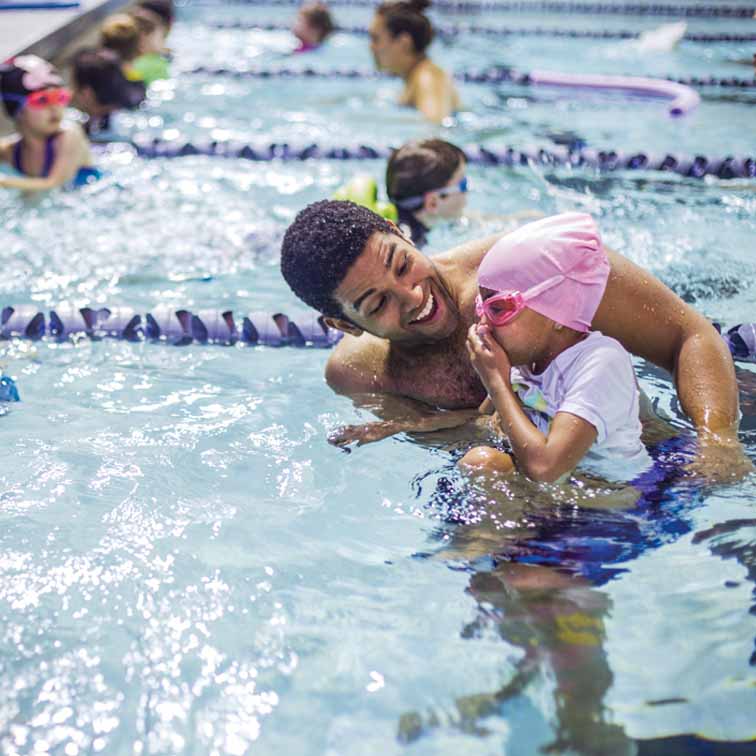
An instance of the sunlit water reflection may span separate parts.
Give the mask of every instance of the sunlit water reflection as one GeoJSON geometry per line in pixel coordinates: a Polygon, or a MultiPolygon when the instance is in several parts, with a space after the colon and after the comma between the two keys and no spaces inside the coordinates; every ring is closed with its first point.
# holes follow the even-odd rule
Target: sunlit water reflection
{"type": "MultiPolygon", "coordinates": [[[[0,361],[18,383],[23,401],[0,418],[0,516],[5,526],[0,537],[0,748],[5,753],[399,753],[408,739],[417,753],[530,753],[557,740],[580,752],[627,753],[629,740],[692,734],[724,740],[753,738],[754,566],[753,481],[711,491],[672,477],[657,491],[662,505],[631,513],[599,510],[596,492],[508,489],[491,498],[460,498],[453,518],[438,502],[459,484],[447,440],[427,445],[402,437],[343,454],[326,444],[327,431],[365,416],[323,382],[326,352],[81,341],[60,343],[1,342],[0,361]],[[533,587],[508,559],[541,526],[565,525],[548,543],[558,558],[590,528],[609,527],[602,548],[620,550],[610,559],[584,558],[594,582],[533,587]],[[575,699],[563,696],[565,679],[575,685],[575,699]]],[[[156,305],[289,311],[298,306],[278,274],[278,245],[298,208],[331,193],[357,170],[381,177],[381,162],[256,163],[196,157],[144,162],[123,149],[101,156],[106,179],[78,193],[56,193],[31,203],[8,193],[0,196],[0,247],[3,251],[2,303],[156,305]]],[[[756,196],[750,183],[699,182],[651,175],[599,177],[581,172],[470,167],[470,217],[430,233],[432,251],[501,229],[500,215],[525,208],[549,212],[581,208],[597,215],[607,244],[653,272],[708,316],[729,325],[754,319],[752,241],[756,232],[756,196]]],[[[279,102],[281,120],[271,114],[275,84],[176,80],[173,98],[133,118],[161,118],[158,131],[192,101],[187,134],[224,129],[239,137],[291,135],[291,104],[279,102]],[[222,104],[259,93],[254,128],[241,112],[222,104]],[[201,88],[223,85],[221,96],[201,88]]],[[[301,101],[301,135],[314,140],[354,133],[349,114],[340,122],[313,102],[336,95],[356,104],[351,115],[368,114],[376,139],[395,140],[426,131],[414,115],[398,111],[378,125],[396,87],[377,105],[357,83],[291,84],[301,101]]],[[[448,135],[472,142],[497,124],[524,141],[538,123],[544,134],[589,118],[587,109],[568,116],[537,103],[538,119],[516,120],[489,101],[448,135]]],[[[612,144],[634,131],[663,140],[686,139],[665,121],[629,121],[595,131],[612,144]]],[[[655,402],[685,428],[668,377],[639,363],[642,383],[655,402]]],[[[177,61],[191,60],[202,25],[196,21],[176,29],[177,61]]],[[[755,455],[753,389],[745,388],[743,439],[755,455]]],[[[694,139],[710,152],[719,149],[729,124],[694,139]]],[[[286,41],[272,36],[261,57],[286,41]]],[[[203,45],[223,38],[205,29],[203,45]]]]}

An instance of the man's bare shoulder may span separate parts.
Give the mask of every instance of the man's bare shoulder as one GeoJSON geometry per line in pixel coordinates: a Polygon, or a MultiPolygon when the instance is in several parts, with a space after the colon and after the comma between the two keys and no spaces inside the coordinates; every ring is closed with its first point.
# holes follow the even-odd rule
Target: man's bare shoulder
{"type": "Polygon", "coordinates": [[[433,256],[433,261],[440,267],[451,266],[457,269],[462,269],[466,272],[476,272],[484,256],[497,241],[520,226],[535,219],[543,217],[542,213],[530,209],[518,212],[500,216],[499,220],[503,227],[502,231],[489,236],[469,241],[451,249],[433,256]]]}
{"type": "Polygon", "coordinates": [[[469,273],[477,270],[483,258],[492,245],[500,238],[501,234],[496,235],[470,241],[438,254],[433,255],[433,262],[441,268],[450,266],[456,269],[462,269],[469,273]]]}
{"type": "Polygon", "coordinates": [[[364,333],[358,337],[345,335],[333,350],[326,365],[325,376],[330,388],[339,393],[350,394],[368,392],[387,392],[391,390],[391,384],[387,371],[387,364],[389,345],[385,340],[364,333]]]}

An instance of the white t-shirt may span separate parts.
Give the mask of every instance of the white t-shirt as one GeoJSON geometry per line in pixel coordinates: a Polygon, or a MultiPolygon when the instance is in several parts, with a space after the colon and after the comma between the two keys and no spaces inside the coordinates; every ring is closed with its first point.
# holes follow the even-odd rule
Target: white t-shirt
{"type": "Polygon", "coordinates": [[[524,366],[511,368],[511,383],[530,419],[544,434],[548,434],[551,420],[558,412],[567,412],[588,421],[597,430],[597,438],[581,466],[590,468],[609,478],[628,480],[650,464],[650,458],[640,439],[641,427],[639,416],[639,389],[629,354],[617,341],[594,330],[583,340],[558,355],[541,374],[534,374],[524,366]]]}

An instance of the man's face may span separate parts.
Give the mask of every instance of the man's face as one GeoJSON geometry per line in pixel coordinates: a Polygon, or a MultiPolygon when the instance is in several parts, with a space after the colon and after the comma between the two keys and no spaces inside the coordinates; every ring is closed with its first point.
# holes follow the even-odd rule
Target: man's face
{"type": "Polygon", "coordinates": [[[394,342],[421,343],[440,341],[453,334],[460,321],[459,312],[434,264],[401,236],[393,233],[376,232],[369,239],[362,254],[350,268],[345,278],[333,293],[349,319],[362,330],[394,342]]]}

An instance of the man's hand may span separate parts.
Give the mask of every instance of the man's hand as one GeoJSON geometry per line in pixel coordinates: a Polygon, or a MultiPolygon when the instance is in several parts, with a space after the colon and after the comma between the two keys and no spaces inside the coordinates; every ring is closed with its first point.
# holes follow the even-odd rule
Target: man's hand
{"type": "Polygon", "coordinates": [[[353,444],[358,447],[370,443],[384,439],[402,430],[397,424],[391,421],[377,421],[368,423],[343,426],[330,433],[328,437],[329,443],[349,451],[349,447],[353,444]]]}
{"type": "Polygon", "coordinates": [[[466,344],[469,357],[472,365],[480,377],[489,394],[493,395],[496,389],[504,385],[509,385],[511,368],[511,363],[508,355],[495,340],[488,327],[484,326],[472,325],[469,330],[466,344]]]}
{"type": "Polygon", "coordinates": [[[344,426],[333,431],[328,437],[329,443],[345,449],[353,444],[359,446],[381,440],[397,433],[429,433],[442,430],[457,428],[469,422],[478,420],[480,416],[476,409],[466,410],[437,411],[419,418],[411,418],[380,421],[344,426]]]}

